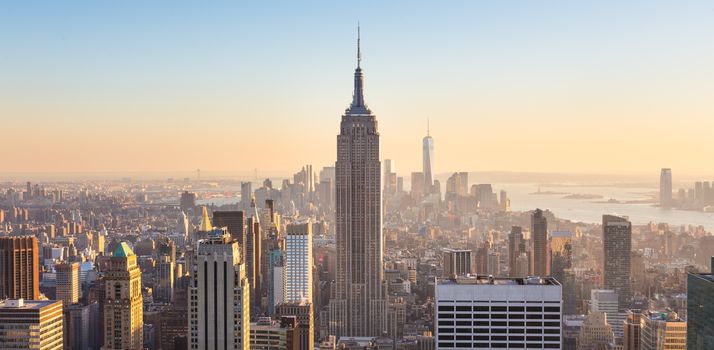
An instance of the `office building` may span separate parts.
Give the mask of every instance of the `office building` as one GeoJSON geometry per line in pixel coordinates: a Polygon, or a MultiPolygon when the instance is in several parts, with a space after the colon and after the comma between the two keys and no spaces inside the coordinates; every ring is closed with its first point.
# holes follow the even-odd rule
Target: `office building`
{"type": "Polygon", "coordinates": [[[594,289],[591,290],[590,311],[592,313],[602,312],[606,314],[608,324],[610,324],[615,338],[619,339],[623,337],[623,325],[628,313],[620,311],[618,294],[613,290],[594,289]]]}
{"type": "Polygon", "coordinates": [[[533,246],[532,255],[533,253],[533,274],[537,276],[550,276],[550,269],[547,228],[547,218],[543,215],[543,211],[540,209],[536,209],[531,216],[531,231],[533,246]]]}
{"type": "Polygon", "coordinates": [[[641,331],[640,327],[641,319],[641,310],[637,309],[633,310],[628,310],[623,329],[624,334],[623,341],[623,350],[640,350],[640,337],[641,331]]]}
{"type": "Polygon", "coordinates": [[[609,349],[614,349],[615,341],[611,325],[607,321],[607,315],[602,312],[595,312],[587,315],[581,326],[577,341],[577,350],[584,350],[609,349]]]}
{"type": "Polygon", "coordinates": [[[660,207],[665,208],[670,208],[672,204],[672,173],[670,168],[662,168],[660,176],[660,191],[659,195],[660,199],[660,207]]]}
{"type": "Polygon", "coordinates": [[[304,300],[299,302],[289,302],[280,304],[276,306],[276,311],[277,317],[292,316],[296,317],[298,324],[298,331],[299,349],[314,349],[314,312],[312,303],[304,300]]]}
{"type": "Polygon", "coordinates": [[[422,145],[423,147],[423,166],[424,188],[428,194],[432,192],[433,183],[434,149],[434,141],[430,134],[429,126],[427,128],[427,135],[423,139],[422,145]]]}
{"type": "Polygon", "coordinates": [[[143,299],[141,289],[141,272],[137,263],[137,257],[126,242],[121,242],[109,259],[109,268],[105,275],[104,281],[105,285],[104,318],[104,349],[110,350],[143,349],[143,299]]]}
{"type": "Polygon", "coordinates": [[[175,261],[174,263],[168,255],[160,255],[157,259],[155,267],[155,280],[153,293],[154,301],[158,302],[169,303],[171,302],[174,291],[175,273],[175,261]]]}
{"type": "Polygon", "coordinates": [[[249,286],[251,290],[252,301],[253,305],[260,305],[262,285],[261,281],[262,277],[262,240],[260,218],[256,207],[255,196],[250,199],[250,208],[247,212],[246,225],[247,229],[243,249],[243,253],[246,271],[246,276],[249,282],[249,286]]]}
{"type": "Polygon", "coordinates": [[[436,318],[435,323],[436,349],[451,349],[468,348],[472,349],[519,348],[561,349],[561,322],[562,318],[561,305],[561,286],[553,278],[496,278],[484,276],[463,277],[437,279],[435,289],[436,318]]]}
{"type": "Polygon", "coordinates": [[[250,324],[250,350],[296,350],[300,349],[297,328],[297,319],[293,317],[282,317],[280,321],[274,321],[268,317],[261,317],[255,322],[250,324]]]}
{"type": "Polygon", "coordinates": [[[641,334],[640,350],[683,350],[687,349],[687,322],[678,317],[677,313],[671,312],[648,311],[642,313],[640,322],[641,334]]]}
{"type": "Polygon", "coordinates": [[[68,306],[77,303],[79,299],[80,284],[79,281],[79,274],[80,264],[75,262],[71,263],[62,263],[55,265],[56,275],[56,281],[57,285],[56,290],[56,299],[62,301],[64,306],[68,306]]]}
{"type": "Polygon", "coordinates": [[[380,336],[386,329],[386,318],[387,302],[383,285],[383,244],[381,186],[380,141],[376,117],[367,106],[364,99],[364,79],[360,65],[359,34],[358,36],[358,62],[354,77],[354,92],[352,102],[342,117],[337,143],[336,180],[336,231],[337,269],[334,293],[329,303],[329,333],[338,336],[380,336]]]}
{"type": "Polygon", "coordinates": [[[444,276],[446,277],[461,276],[473,273],[472,268],[472,254],[471,250],[463,249],[454,249],[446,248],[442,250],[443,256],[443,260],[444,276]]]}
{"type": "Polygon", "coordinates": [[[557,280],[562,283],[565,278],[566,270],[572,269],[572,257],[573,253],[572,240],[572,233],[569,231],[555,231],[551,233],[550,244],[550,274],[557,280]]]}
{"type": "Polygon", "coordinates": [[[604,265],[603,284],[605,289],[613,290],[618,294],[619,300],[619,306],[621,310],[625,310],[629,307],[629,303],[631,296],[630,273],[631,263],[631,224],[626,218],[609,215],[603,215],[603,248],[604,254],[603,261],[604,265]]]}
{"type": "Polygon", "coordinates": [[[241,209],[244,211],[248,210],[250,207],[251,200],[253,195],[252,187],[252,183],[250,182],[241,182],[241,209]]]}
{"type": "Polygon", "coordinates": [[[90,346],[90,319],[91,311],[89,305],[73,304],[64,307],[63,316],[64,314],[64,349],[69,350],[87,350],[90,346]]]}
{"type": "Polygon", "coordinates": [[[424,196],[426,192],[424,185],[425,184],[424,173],[420,172],[411,172],[411,194],[412,198],[416,200],[420,200],[424,196]]]}
{"type": "Polygon", "coordinates": [[[180,201],[180,209],[184,212],[193,211],[196,205],[196,195],[197,194],[185,191],[181,194],[180,201]]]}
{"type": "Polygon", "coordinates": [[[4,237],[0,237],[0,299],[19,299],[34,300],[39,299],[40,295],[39,288],[39,256],[38,241],[36,237],[24,236],[8,236],[4,237]]]}
{"type": "Polygon", "coordinates": [[[63,316],[62,311],[63,305],[61,301],[6,299],[0,302],[0,347],[7,350],[20,349],[63,350],[63,316]]]}
{"type": "Polygon", "coordinates": [[[312,272],[313,268],[312,245],[312,223],[309,221],[305,222],[288,224],[286,229],[285,250],[286,296],[285,300],[288,302],[299,302],[303,300],[312,301],[312,287],[313,281],[312,272]]]}
{"type": "Polygon", "coordinates": [[[526,253],[525,248],[525,243],[521,226],[513,226],[509,234],[508,239],[508,272],[510,277],[524,277],[528,274],[521,275],[517,273],[517,261],[520,255],[526,253]]]}
{"type": "Polygon", "coordinates": [[[687,277],[687,320],[688,324],[687,335],[687,349],[692,350],[697,350],[714,349],[714,308],[714,257],[711,257],[711,273],[689,273],[687,277]]]}
{"type": "Polygon", "coordinates": [[[244,243],[245,235],[244,211],[213,211],[213,225],[219,228],[226,227],[234,242],[238,242],[241,247],[244,243]]]}
{"type": "Polygon", "coordinates": [[[500,253],[495,251],[489,251],[487,254],[487,262],[486,275],[501,276],[500,265],[500,253]]]}
{"type": "Polygon", "coordinates": [[[250,314],[250,286],[245,271],[245,265],[241,263],[239,247],[227,232],[221,229],[217,229],[212,231],[208,238],[199,241],[195,259],[192,268],[191,280],[189,290],[189,332],[188,341],[190,349],[249,349],[250,314]]]}

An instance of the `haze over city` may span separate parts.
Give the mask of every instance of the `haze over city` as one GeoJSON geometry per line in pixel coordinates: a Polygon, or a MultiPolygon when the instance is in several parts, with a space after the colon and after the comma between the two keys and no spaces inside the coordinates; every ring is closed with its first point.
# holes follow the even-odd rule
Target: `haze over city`
{"type": "Polygon", "coordinates": [[[285,4],[217,2],[209,4],[162,2],[93,3],[72,1],[44,4],[0,3],[0,114],[5,128],[0,153],[4,161],[1,173],[125,173],[164,172],[184,174],[202,168],[205,173],[252,174],[253,170],[286,176],[305,159],[316,165],[334,162],[335,112],[345,108],[344,96],[350,94],[349,72],[354,59],[352,36],[359,21],[363,32],[367,99],[380,118],[384,158],[396,159],[399,170],[412,171],[420,168],[419,143],[430,119],[431,133],[438,141],[435,171],[523,171],[573,173],[654,174],[661,166],[673,167],[679,175],[714,175],[714,166],[701,158],[714,123],[711,95],[714,19],[711,3],[704,1],[608,1],[577,5],[570,2],[459,1],[446,4],[421,2],[370,2],[285,4]]]}
{"type": "Polygon", "coordinates": [[[714,167],[711,156],[714,9],[711,3],[654,1],[578,3],[562,1],[353,2],[349,3],[143,2],[0,2],[0,256],[0,349],[85,350],[411,350],[504,349],[617,350],[714,350],[714,167]]]}

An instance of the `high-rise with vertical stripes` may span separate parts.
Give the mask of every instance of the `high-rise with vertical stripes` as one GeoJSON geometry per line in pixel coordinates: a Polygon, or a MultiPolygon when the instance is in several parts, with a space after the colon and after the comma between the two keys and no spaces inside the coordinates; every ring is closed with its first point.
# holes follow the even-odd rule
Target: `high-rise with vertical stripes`
{"type": "Polygon", "coordinates": [[[208,238],[198,242],[198,248],[191,274],[191,280],[189,290],[189,349],[249,349],[250,301],[250,287],[245,271],[245,265],[241,262],[239,246],[224,229],[214,229],[208,238]]]}
{"type": "Polygon", "coordinates": [[[360,64],[361,58],[358,34],[358,63],[354,75],[354,92],[352,102],[342,117],[337,143],[336,180],[336,243],[337,269],[334,293],[329,305],[330,320],[329,327],[330,334],[338,336],[380,336],[386,328],[386,312],[387,308],[386,293],[383,281],[383,249],[381,187],[380,138],[377,126],[377,119],[364,102],[363,74],[360,64]]]}

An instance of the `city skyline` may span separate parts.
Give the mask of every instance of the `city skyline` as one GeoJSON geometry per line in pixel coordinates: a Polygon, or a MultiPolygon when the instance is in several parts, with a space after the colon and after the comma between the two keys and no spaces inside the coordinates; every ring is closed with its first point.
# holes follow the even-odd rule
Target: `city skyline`
{"type": "Polygon", "coordinates": [[[6,134],[1,154],[6,161],[5,173],[30,172],[193,172],[196,168],[217,172],[286,171],[308,157],[314,165],[334,162],[331,133],[339,123],[333,112],[345,107],[343,97],[351,87],[345,83],[353,51],[349,43],[357,21],[362,22],[365,56],[374,57],[363,68],[372,77],[365,93],[379,113],[384,143],[381,158],[396,159],[400,173],[421,169],[420,141],[428,118],[438,151],[436,170],[645,173],[668,166],[680,175],[711,175],[714,169],[699,158],[707,130],[714,126],[708,97],[714,72],[707,63],[714,59],[714,47],[706,34],[713,26],[711,9],[701,2],[601,3],[574,7],[562,2],[545,4],[499,4],[460,2],[447,6],[423,4],[315,4],[321,11],[290,4],[278,9],[264,5],[217,4],[197,10],[189,5],[167,7],[166,3],[42,5],[6,4],[0,14],[0,30],[9,50],[0,59],[0,112],[9,130],[24,131],[6,134]],[[214,132],[210,142],[215,151],[206,153],[197,137],[199,131],[216,125],[228,133],[214,132]],[[274,145],[258,152],[241,152],[261,143],[263,133],[244,130],[269,130],[274,145]],[[231,163],[220,162],[227,154],[237,158],[231,163]],[[22,145],[22,152],[14,152],[9,145],[22,145]],[[528,155],[535,152],[549,155],[537,159],[528,155]],[[129,21],[135,24],[131,30],[120,24],[129,21]]]}

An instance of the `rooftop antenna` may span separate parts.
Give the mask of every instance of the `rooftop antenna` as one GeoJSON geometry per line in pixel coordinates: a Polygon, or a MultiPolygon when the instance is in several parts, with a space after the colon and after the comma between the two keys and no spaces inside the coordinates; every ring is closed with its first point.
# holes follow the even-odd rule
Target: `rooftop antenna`
{"type": "Polygon", "coordinates": [[[427,137],[431,136],[430,135],[430,129],[429,118],[427,118],[427,137]]]}
{"type": "Polygon", "coordinates": [[[358,29],[357,48],[357,56],[358,68],[360,68],[361,58],[360,39],[360,25],[358,21],[358,29]]]}

